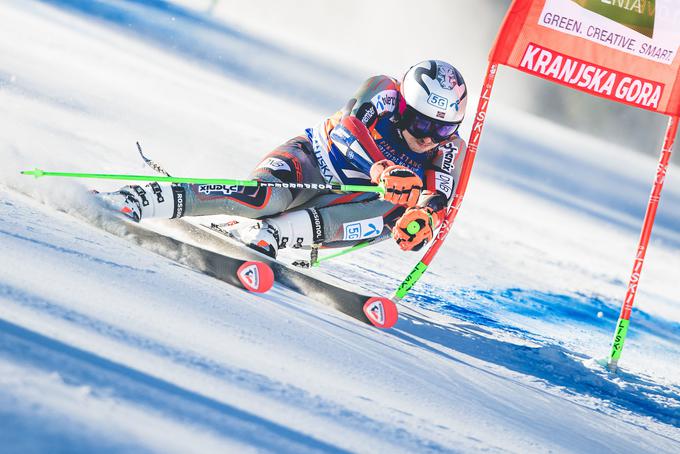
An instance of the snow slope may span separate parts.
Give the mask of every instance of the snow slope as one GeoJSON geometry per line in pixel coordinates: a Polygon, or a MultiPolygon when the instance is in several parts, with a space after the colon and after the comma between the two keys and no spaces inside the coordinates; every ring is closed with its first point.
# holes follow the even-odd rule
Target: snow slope
{"type": "MultiPolygon", "coordinates": [[[[466,201],[447,244],[404,305],[401,319],[393,331],[377,331],[278,286],[265,296],[249,295],[102,231],[98,209],[84,189],[115,189],[116,182],[31,179],[17,174],[22,169],[146,173],[133,147],[136,140],[171,172],[209,177],[245,175],[263,153],[335,109],[367,74],[317,60],[181,5],[163,2],[46,0],[0,2],[0,351],[0,444],[6,452],[234,451],[317,452],[678,452],[680,448],[680,303],[680,180],[676,165],[670,169],[621,364],[624,371],[612,376],[595,362],[606,355],[632,261],[656,161],[495,104],[492,108],[466,201]]],[[[341,258],[326,272],[380,293],[389,294],[420,257],[401,253],[388,243],[341,258]]]]}

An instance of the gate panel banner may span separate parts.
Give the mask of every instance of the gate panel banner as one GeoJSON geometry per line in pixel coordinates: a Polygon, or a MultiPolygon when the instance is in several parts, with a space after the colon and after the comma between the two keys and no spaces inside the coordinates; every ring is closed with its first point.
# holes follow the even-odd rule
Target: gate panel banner
{"type": "Polygon", "coordinates": [[[509,10],[490,55],[490,60],[600,97],[669,115],[680,115],[680,0],[515,0],[509,10]]]}

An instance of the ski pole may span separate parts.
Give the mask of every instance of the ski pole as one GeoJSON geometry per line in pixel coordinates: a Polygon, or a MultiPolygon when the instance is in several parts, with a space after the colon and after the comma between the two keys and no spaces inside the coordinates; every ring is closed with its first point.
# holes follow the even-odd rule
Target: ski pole
{"type": "Polygon", "coordinates": [[[364,241],[351,247],[342,250],[338,252],[323,256],[324,257],[319,257],[313,262],[311,264],[312,267],[318,267],[321,262],[341,256],[351,252],[356,251],[365,247],[372,243],[369,241],[364,241]]]}
{"type": "Polygon", "coordinates": [[[384,193],[384,189],[380,186],[364,185],[346,185],[331,183],[299,183],[269,182],[253,180],[245,180],[214,178],[203,178],[181,177],[114,174],[81,173],[69,172],[55,172],[45,171],[36,168],[35,170],[20,171],[24,175],[31,175],[36,178],[45,177],[64,177],[98,179],[107,179],[128,181],[164,182],[198,184],[210,184],[232,186],[290,188],[297,189],[330,190],[344,192],[363,192],[384,193]]]}
{"type": "Polygon", "coordinates": [[[319,267],[321,262],[344,255],[351,252],[361,249],[371,244],[371,241],[367,240],[350,247],[344,249],[340,251],[335,253],[329,254],[323,257],[318,257],[318,244],[316,249],[313,245],[313,247],[310,259],[308,260],[297,260],[292,263],[293,266],[304,268],[319,267]]]}
{"type": "Polygon", "coordinates": [[[497,70],[498,64],[490,62],[487,71],[482,93],[479,102],[466,155],[462,167],[461,174],[452,203],[446,213],[436,237],[423,257],[411,271],[393,294],[390,299],[396,303],[404,298],[413,286],[424,274],[449,232],[452,224],[460,208],[467,185],[483,128],[491,93],[497,70]]]}

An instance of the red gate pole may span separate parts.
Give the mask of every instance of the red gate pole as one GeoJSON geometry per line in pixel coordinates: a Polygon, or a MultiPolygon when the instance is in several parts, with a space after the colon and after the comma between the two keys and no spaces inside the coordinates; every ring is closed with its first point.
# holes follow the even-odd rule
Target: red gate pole
{"type": "Polygon", "coordinates": [[[493,85],[497,74],[498,64],[494,62],[489,62],[483,87],[471,133],[466,155],[463,162],[460,176],[452,203],[448,210],[436,236],[429,248],[417,265],[415,266],[393,294],[390,299],[396,303],[402,300],[427,269],[443,243],[461,206],[479,144],[493,85]]]}
{"type": "Polygon", "coordinates": [[[657,170],[656,178],[653,185],[647,208],[636,256],[625,297],[617,324],[608,363],[609,370],[616,371],[618,362],[622,351],[629,325],[632,308],[637,291],[640,277],[661,193],[676,134],[678,129],[679,116],[671,116],[666,130],[665,138],[657,170]]]}

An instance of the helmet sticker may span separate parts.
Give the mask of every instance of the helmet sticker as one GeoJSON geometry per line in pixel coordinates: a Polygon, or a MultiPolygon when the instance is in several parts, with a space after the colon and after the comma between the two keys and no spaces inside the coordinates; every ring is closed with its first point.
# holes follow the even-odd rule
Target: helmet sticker
{"type": "Polygon", "coordinates": [[[437,65],[437,79],[443,89],[452,90],[457,84],[457,79],[454,68],[450,66],[441,65],[437,65]]]}
{"type": "Polygon", "coordinates": [[[438,107],[446,110],[446,109],[450,108],[448,99],[436,94],[437,93],[431,93],[428,98],[427,100],[428,104],[430,104],[436,107],[438,107]]]}
{"type": "Polygon", "coordinates": [[[423,75],[427,75],[433,80],[437,78],[437,64],[433,61],[429,61],[430,65],[430,69],[426,69],[422,67],[417,67],[414,72],[414,78],[429,96],[430,90],[427,85],[427,84],[423,79],[423,75]]]}
{"type": "Polygon", "coordinates": [[[455,84],[453,88],[454,92],[455,92],[459,99],[461,99],[465,96],[466,92],[466,87],[462,84],[455,84]]]}

